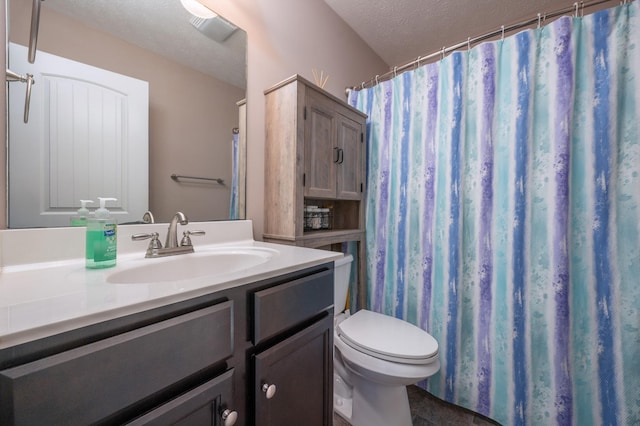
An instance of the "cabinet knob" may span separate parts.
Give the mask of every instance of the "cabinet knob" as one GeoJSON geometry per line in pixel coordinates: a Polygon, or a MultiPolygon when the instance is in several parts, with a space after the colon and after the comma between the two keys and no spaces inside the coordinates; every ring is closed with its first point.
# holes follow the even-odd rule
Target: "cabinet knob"
{"type": "Polygon", "coordinates": [[[275,395],[276,391],[276,385],[274,384],[269,385],[265,383],[262,386],[262,390],[265,394],[267,399],[270,399],[275,395]]]}
{"type": "Polygon", "coordinates": [[[227,409],[222,412],[221,417],[224,426],[232,426],[236,423],[238,416],[237,412],[229,409],[227,409]]]}

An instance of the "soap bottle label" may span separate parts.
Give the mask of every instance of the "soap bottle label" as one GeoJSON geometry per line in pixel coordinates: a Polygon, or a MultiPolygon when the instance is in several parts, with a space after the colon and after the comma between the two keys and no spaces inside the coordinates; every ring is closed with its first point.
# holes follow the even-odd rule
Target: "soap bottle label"
{"type": "Polygon", "coordinates": [[[108,223],[96,228],[91,228],[87,229],[86,242],[86,266],[89,268],[104,268],[116,265],[117,245],[117,225],[114,223],[108,223]]]}
{"type": "Polygon", "coordinates": [[[102,262],[106,261],[115,260],[117,252],[116,229],[116,224],[106,224],[103,230],[104,249],[96,253],[95,260],[98,262],[102,262]]]}

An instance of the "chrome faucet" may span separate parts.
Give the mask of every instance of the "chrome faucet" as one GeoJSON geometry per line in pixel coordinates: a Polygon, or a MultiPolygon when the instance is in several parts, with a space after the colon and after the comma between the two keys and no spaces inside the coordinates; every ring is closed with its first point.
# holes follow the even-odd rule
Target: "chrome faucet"
{"type": "Polygon", "coordinates": [[[145,223],[151,223],[151,224],[155,223],[155,219],[151,211],[146,211],[143,215],[142,221],[145,223]]]}
{"type": "Polygon", "coordinates": [[[192,234],[194,236],[205,235],[205,231],[191,231],[187,230],[183,232],[183,237],[180,244],[178,244],[177,233],[177,224],[186,225],[189,223],[185,214],[181,212],[177,212],[170,221],[166,238],[165,246],[163,247],[159,239],[159,234],[156,232],[131,235],[132,240],[137,241],[151,238],[145,257],[150,258],[157,257],[161,257],[195,252],[190,237],[192,234]]]}
{"type": "Polygon", "coordinates": [[[177,212],[173,217],[170,222],[167,233],[165,245],[165,249],[175,248],[178,247],[177,232],[177,224],[186,225],[188,224],[188,218],[181,212],[177,212]]]}

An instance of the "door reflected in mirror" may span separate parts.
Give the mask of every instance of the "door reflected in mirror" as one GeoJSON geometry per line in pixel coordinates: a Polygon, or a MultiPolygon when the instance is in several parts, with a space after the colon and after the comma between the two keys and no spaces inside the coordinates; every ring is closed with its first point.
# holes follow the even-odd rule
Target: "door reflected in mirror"
{"type": "Polygon", "coordinates": [[[182,211],[193,221],[244,219],[246,138],[246,33],[220,16],[205,20],[193,17],[181,5],[180,0],[109,0],[48,0],[42,3],[36,60],[34,65],[12,57],[29,42],[30,1],[9,0],[9,68],[21,74],[34,74],[30,119],[24,124],[25,84],[9,83],[8,139],[9,155],[9,228],[69,226],[69,219],[80,206],[80,200],[114,196],[120,200],[113,210],[120,223],[141,222],[146,209],[151,211],[157,222],[168,222],[176,211],[182,211]],[[138,82],[149,90],[144,104],[120,87],[114,87],[104,75],[138,82]],[[75,74],[75,66],[63,65],[61,69],[50,68],[46,63],[51,57],[87,68],[90,74],[75,74]],[[171,179],[172,174],[205,179],[171,179]]]}

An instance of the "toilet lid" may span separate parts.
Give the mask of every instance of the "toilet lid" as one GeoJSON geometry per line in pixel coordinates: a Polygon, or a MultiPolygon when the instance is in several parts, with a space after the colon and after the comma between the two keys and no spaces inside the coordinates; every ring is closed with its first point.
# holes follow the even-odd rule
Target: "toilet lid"
{"type": "Polygon", "coordinates": [[[438,343],[430,334],[414,325],[402,320],[367,310],[361,310],[338,324],[336,329],[339,337],[347,344],[357,350],[378,358],[387,360],[413,364],[426,364],[434,361],[438,356],[438,343]]]}

